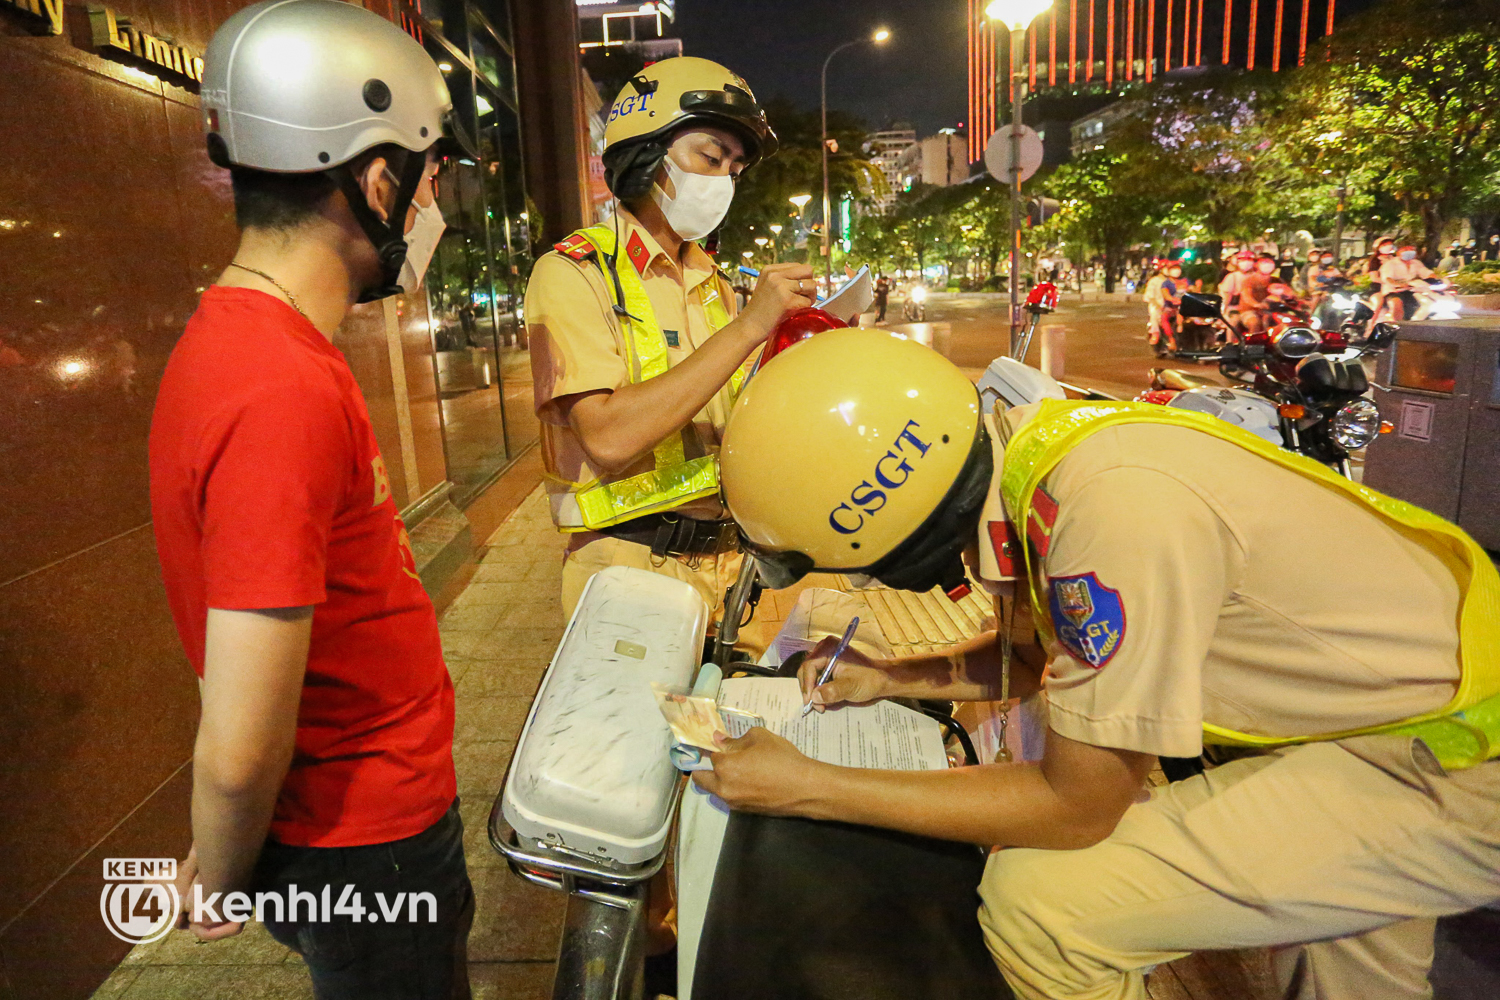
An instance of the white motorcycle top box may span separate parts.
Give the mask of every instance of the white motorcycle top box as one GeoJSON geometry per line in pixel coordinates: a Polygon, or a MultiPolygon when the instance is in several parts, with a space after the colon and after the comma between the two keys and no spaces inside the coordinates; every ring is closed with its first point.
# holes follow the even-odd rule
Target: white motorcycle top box
{"type": "Polygon", "coordinates": [[[519,740],[503,793],[502,815],[523,841],[622,867],[649,862],[661,852],[668,837],[680,774],[669,759],[671,733],[651,689],[652,682],[689,690],[700,662],[709,609],[692,585],[641,569],[610,567],[594,575],[589,581],[549,667],[519,740]]]}

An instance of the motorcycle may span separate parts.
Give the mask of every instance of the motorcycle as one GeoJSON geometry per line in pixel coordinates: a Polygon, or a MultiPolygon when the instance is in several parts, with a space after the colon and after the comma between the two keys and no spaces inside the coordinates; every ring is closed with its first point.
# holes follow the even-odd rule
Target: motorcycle
{"type": "Polygon", "coordinates": [[[1057,286],[1050,282],[1040,282],[1031,290],[1023,307],[1029,318],[1017,342],[1012,356],[1015,360],[1024,362],[1030,343],[1042,316],[1052,313],[1059,306],[1060,296],[1057,286]]]}
{"type": "Polygon", "coordinates": [[[1413,288],[1410,293],[1415,300],[1417,307],[1409,317],[1411,321],[1416,322],[1427,320],[1455,320],[1460,318],[1462,305],[1450,281],[1434,277],[1418,283],[1418,287],[1413,288]]]}
{"type": "MultiPolygon", "coordinates": [[[[1205,385],[1182,372],[1154,371],[1151,393],[1141,399],[1211,413],[1350,475],[1350,453],[1366,447],[1379,434],[1389,430],[1374,403],[1365,396],[1371,387],[1358,358],[1389,347],[1400,330],[1392,323],[1377,323],[1364,345],[1352,351],[1352,357],[1330,357],[1320,349],[1331,341],[1305,326],[1276,323],[1267,330],[1248,335],[1243,344],[1225,344],[1216,355],[1201,359],[1217,361],[1224,376],[1249,385],[1249,390],[1205,385]],[[1275,407],[1274,436],[1269,432],[1272,424],[1269,407],[1275,407]]],[[[1225,322],[1219,312],[1217,298],[1188,293],[1183,296],[1183,316],[1225,322]]],[[[1347,349],[1347,341],[1341,336],[1331,340],[1347,349]]]]}
{"type": "Polygon", "coordinates": [[[906,322],[925,322],[925,305],[928,295],[928,291],[924,284],[917,283],[909,286],[903,308],[903,314],[906,322]]]}
{"type": "Polygon", "coordinates": [[[1309,324],[1315,331],[1340,330],[1350,344],[1361,344],[1367,335],[1370,321],[1375,315],[1374,309],[1353,290],[1354,284],[1350,279],[1340,277],[1328,282],[1326,292],[1313,310],[1309,318],[1309,324]]]}

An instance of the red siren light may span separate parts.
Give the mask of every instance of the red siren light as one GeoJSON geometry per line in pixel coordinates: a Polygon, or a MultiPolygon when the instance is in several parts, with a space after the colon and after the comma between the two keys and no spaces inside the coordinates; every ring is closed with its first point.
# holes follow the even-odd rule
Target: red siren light
{"type": "Polygon", "coordinates": [[[790,313],[775,329],[762,352],[758,366],[763,366],[778,354],[790,347],[819,333],[827,330],[846,327],[847,323],[816,307],[806,307],[790,313]]]}

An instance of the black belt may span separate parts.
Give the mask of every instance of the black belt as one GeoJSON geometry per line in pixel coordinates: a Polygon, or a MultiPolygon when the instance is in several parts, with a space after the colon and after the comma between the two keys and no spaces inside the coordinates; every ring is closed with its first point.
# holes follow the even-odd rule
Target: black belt
{"type": "Polygon", "coordinates": [[[599,529],[602,534],[648,546],[657,558],[711,554],[736,551],[738,547],[738,532],[733,520],[703,521],[671,514],[654,514],[640,517],[599,529]]]}

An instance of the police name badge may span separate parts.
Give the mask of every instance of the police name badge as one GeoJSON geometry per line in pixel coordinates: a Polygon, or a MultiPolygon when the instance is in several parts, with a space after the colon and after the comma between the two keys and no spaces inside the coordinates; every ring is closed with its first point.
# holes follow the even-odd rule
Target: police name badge
{"type": "Polygon", "coordinates": [[[1050,586],[1050,611],[1057,640],[1076,658],[1097,669],[1103,668],[1118,651],[1123,640],[1126,626],[1125,612],[1119,592],[1103,585],[1094,572],[1086,574],[1052,578],[1050,586]]]}

